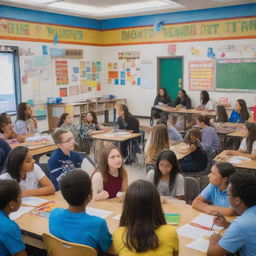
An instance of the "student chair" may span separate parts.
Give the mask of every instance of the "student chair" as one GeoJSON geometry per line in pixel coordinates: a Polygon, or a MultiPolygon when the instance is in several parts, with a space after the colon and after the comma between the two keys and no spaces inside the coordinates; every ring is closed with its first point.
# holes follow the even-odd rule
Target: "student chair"
{"type": "Polygon", "coordinates": [[[47,255],[50,256],[98,256],[97,251],[93,248],[88,246],[75,243],[68,242],[60,239],[50,234],[43,233],[42,237],[47,251],[47,255]]]}
{"type": "Polygon", "coordinates": [[[51,177],[50,173],[48,169],[48,164],[46,163],[38,163],[39,166],[43,171],[48,178],[51,179],[51,177]]]}
{"type": "Polygon", "coordinates": [[[200,192],[200,185],[197,179],[192,177],[185,177],[185,199],[186,203],[191,205],[193,200],[197,197],[200,192]]]}

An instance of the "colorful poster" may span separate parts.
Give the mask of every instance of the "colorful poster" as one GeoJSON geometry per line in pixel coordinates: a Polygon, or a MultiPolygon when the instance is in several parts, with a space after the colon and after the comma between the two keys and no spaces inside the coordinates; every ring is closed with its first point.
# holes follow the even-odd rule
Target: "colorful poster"
{"type": "Polygon", "coordinates": [[[60,97],[64,97],[68,96],[67,93],[67,88],[60,88],[59,91],[59,95],[60,97]]]}
{"type": "Polygon", "coordinates": [[[69,96],[72,96],[79,95],[79,86],[70,86],[69,89],[69,96]]]}
{"type": "Polygon", "coordinates": [[[56,81],[57,86],[58,85],[67,85],[69,83],[68,72],[68,64],[66,60],[64,61],[57,61],[56,59],[55,64],[56,81]]]}

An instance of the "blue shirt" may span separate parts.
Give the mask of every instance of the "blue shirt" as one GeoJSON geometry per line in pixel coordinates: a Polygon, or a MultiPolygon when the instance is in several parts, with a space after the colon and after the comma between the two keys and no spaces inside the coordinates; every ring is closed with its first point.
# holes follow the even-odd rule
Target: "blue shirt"
{"type": "Polygon", "coordinates": [[[233,253],[239,250],[240,256],[256,256],[256,205],[248,209],[240,216],[235,219],[228,228],[219,242],[219,246],[220,246],[227,251],[233,253]]]}
{"type": "Polygon", "coordinates": [[[177,130],[175,127],[171,126],[168,127],[168,132],[169,138],[170,140],[178,142],[182,142],[183,140],[182,136],[181,135],[177,130]]]}
{"type": "Polygon", "coordinates": [[[230,207],[229,201],[227,195],[227,190],[220,191],[218,186],[215,186],[211,184],[208,184],[206,188],[202,191],[200,195],[206,200],[210,202],[211,205],[219,206],[224,207],[230,207]]]}
{"type": "Polygon", "coordinates": [[[8,215],[4,212],[0,210],[0,255],[3,256],[10,256],[17,253],[22,251],[25,250],[25,246],[22,240],[21,233],[21,231],[18,225],[13,221],[9,219],[8,215]]]}
{"type": "Polygon", "coordinates": [[[243,123],[242,117],[241,114],[239,114],[236,110],[232,110],[231,114],[228,121],[234,123],[243,123]]]}
{"type": "Polygon", "coordinates": [[[0,139],[0,174],[1,172],[4,168],[6,160],[8,155],[11,150],[11,148],[7,142],[3,139],[0,139]]]}
{"type": "Polygon", "coordinates": [[[212,152],[218,150],[220,147],[220,140],[214,128],[210,126],[206,126],[203,130],[202,135],[202,143],[204,147],[207,152],[212,152]]]}
{"type": "Polygon", "coordinates": [[[85,213],[73,213],[66,209],[56,208],[51,211],[49,219],[49,229],[52,234],[59,238],[70,242],[82,244],[104,251],[108,251],[112,243],[112,235],[110,234],[105,220],[98,217],[89,215],[85,213]]]}

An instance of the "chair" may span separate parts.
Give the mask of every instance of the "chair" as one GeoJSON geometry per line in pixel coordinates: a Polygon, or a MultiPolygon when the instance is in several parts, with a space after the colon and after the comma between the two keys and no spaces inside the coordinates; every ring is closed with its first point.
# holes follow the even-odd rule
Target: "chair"
{"type": "Polygon", "coordinates": [[[48,164],[46,163],[38,163],[39,166],[43,171],[48,178],[51,179],[51,177],[50,173],[48,169],[48,164]]]}
{"type": "Polygon", "coordinates": [[[197,197],[200,192],[200,185],[197,179],[192,177],[185,177],[185,199],[186,203],[191,205],[193,200],[197,197]]]}
{"type": "Polygon", "coordinates": [[[79,152],[79,154],[83,156],[83,161],[81,165],[81,168],[86,172],[87,172],[90,177],[91,177],[93,173],[95,170],[95,164],[91,158],[86,154],[83,155],[82,153],[84,152],[79,152]]]}
{"type": "Polygon", "coordinates": [[[93,248],[88,246],[70,242],[62,240],[50,234],[43,233],[42,237],[47,251],[47,255],[50,256],[98,256],[97,251],[93,248]]]}

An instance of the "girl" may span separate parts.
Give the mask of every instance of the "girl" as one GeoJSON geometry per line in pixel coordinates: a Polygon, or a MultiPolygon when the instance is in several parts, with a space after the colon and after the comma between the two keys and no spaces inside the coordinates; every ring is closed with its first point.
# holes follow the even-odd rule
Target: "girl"
{"type": "Polygon", "coordinates": [[[192,152],[184,158],[180,160],[180,164],[182,172],[200,172],[204,170],[206,168],[207,164],[207,155],[200,141],[201,134],[200,133],[199,129],[195,129],[193,128],[188,131],[185,137],[185,143],[189,144],[188,152],[192,152]]]}
{"type": "Polygon", "coordinates": [[[150,136],[150,140],[149,145],[147,149],[145,149],[146,163],[148,165],[154,165],[156,161],[156,159],[159,153],[164,149],[169,149],[169,142],[168,131],[166,125],[162,124],[160,124],[155,126],[154,126],[150,136]]]}
{"type": "Polygon", "coordinates": [[[52,183],[38,165],[36,165],[31,153],[30,153],[28,148],[23,146],[18,146],[12,150],[9,154],[6,165],[6,172],[0,176],[1,179],[12,179],[16,180],[19,184],[21,188],[22,192],[22,196],[40,196],[52,194],[55,192],[54,186],[52,183]]]}
{"type": "Polygon", "coordinates": [[[85,122],[86,126],[88,126],[89,131],[89,135],[99,134],[100,133],[104,132],[104,126],[99,123],[98,123],[96,114],[94,113],[96,112],[90,111],[86,114],[85,118],[85,122]]]}
{"type": "Polygon", "coordinates": [[[176,107],[180,107],[188,109],[191,109],[191,100],[186,93],[187,92],[183,89],[178,91],[178,96],[175,101],[174,104],[176,107]]]}
{"type": "Polygon", "coordinates": [[[176,156],[174,152],[170,150],[164,150],[158,155],[155,166],[155,170],[151,169],[147,174],[146,179],[154,184],[157,188],[161,196],[166,197],[173,197],[184,201],[184,178],[181,172],[176,156]]]}
{"type": "Polygon", "coordinates": [[[32,109],[30,105],[24,102],[23,102],[19,104],[17,108],[17,118],[15,124],[15,128],[17,133],[21,135],[29,136],[33,136],[37,131],[38,125],[37,120],[36,118],[32,116],[32,109]]]}
{"type": "Polygon", "coordinates": [[[123,160],[120,152],[118,148],[111,144],[112,145],[107,145],[104,149],[100,158],[99,167],[99,171],[95,172],[92,177],[93,198],[96,200],[104,200],[108,198],[112,198],[119,197],[122,193],[126,191],[128,186],[128,176],[126,171],[123,165],[123,160]]]}
{"type": "Polygon", "coordinates": [[[250,118],[246,103],[243,99],[239,99],[236,101],[235,110],[232,110],[231,114],[229,118],[229,122],[236,123],[243,123],[250,118]]]}
{"type": "Polygon", "coordinates": [[[254,123],[246,122],[243,127],[244,135],[244,137],[240,145],[239,150],[235,151],[236,150],[230,150],[226,151],[226,154],[229,155],[238,155],[248,157],[252,159],[252,160],[256,160],[256,124],[254,123]]]}
{"type": "Polygon", "coordinates": [[[216,129],[211,126],[210,125],[210,119],[206,116],[200,115],[197,120],[197,124],[202,130],[202,138],[201,140],[205,150],[210,153],[216,153],[218,149],[219,151],[220,145],[220,141],[218,136],[215,130],[216,129]]]}
{"type": "Polygon", "coordinates": [[[216,118],[215,122],[219,123],[217,122],[221,122],[220,123],[228,122],[228,118],[226,110],[224,106],[222,105],[218,105],[216,110],[217,114],[216,112],[216,118]]]}
{"type": "Polygon", "coordinates": [[[207,213],[208,214],[213,214],[220,213],[224,215],[229,216],[235,215],[235,213],[231,206],[230,206],[227,194],[227,188],[229,181],[229,177],[237,171],[230,163],[223,162],[219,162],[212,166],[210,175],[208,175],[210,184],[201,192],[201,194],[196,197],[192,203],[192,207],[196,209],[207,213]]]}
{"type": "Polygon", "coordinates": [[[120,222],[120,227],[113,233],[113,247],[116,254],[120,256],[128,255],[131,256],[141,255],[149,256],[160,255],[177,256],[179,248],[176,230],[173,226],[167,225],[164,217],[159,194],[155,186],[149,182],[142,180],[138,180],[130,185],[125,196],[120,222]]]}
{"type": "Polygon", "coordinates": [[[204,91],[201,91],[200,95],[200,99],[201,105],[198,106],[197,109],[202,110],[213,111],[214,109],[213,101],[211,100],[207,91],[203,90],[204,91]]]}

